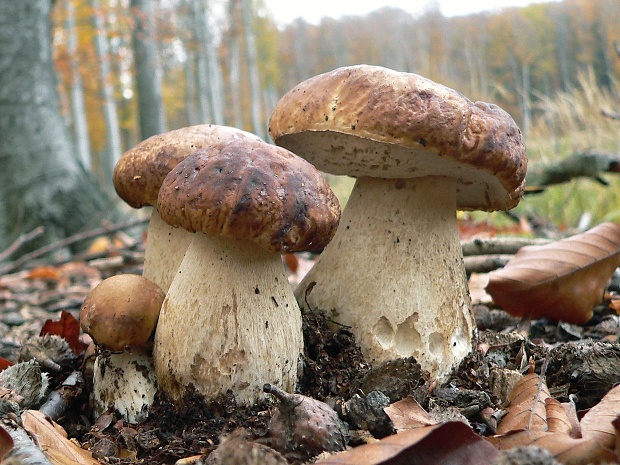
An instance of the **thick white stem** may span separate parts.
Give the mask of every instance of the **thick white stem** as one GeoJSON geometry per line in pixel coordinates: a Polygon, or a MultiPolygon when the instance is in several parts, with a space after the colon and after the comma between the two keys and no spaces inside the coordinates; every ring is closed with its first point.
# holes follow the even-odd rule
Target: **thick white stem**
{"type": "Polygon", "coordinates": [[[334,321],[351,327],[358,343],[369,361],[376,363],[395,358],[413,356],[434,378],[442,378],[471,351],[475,325],[471,309],[456,220],[456,183],[452,179],[441,177],[388,180],[362,177],[358,179],[343,213],[336,235],[296,290],[298,301],[303,309],[325,311],[334,321]]]}
{"type": "Polygon", "coordinates": [[[143,272],[143,276],[160,286],[164,292],[167,292],[172,281],[179,267],[194,234],[182,228],[176,228],[169,225],[161,219],[157,209],[153,209],[148,229],[143,272]]]}
{"type": "Polygon", "coordinates": [[[174,399],[181,400],[192,386],[209,400],[231,388],[239,403],[246,404],[255,402],[263,397],[262,386],[266,383],[274,384],[286,390],[293,390],[297,379],[298,363],[303,343],[300,311],[284,272],[280,256],[263,250],[253,244],[197,233],[188,250],[162,306],[155,337],[154,356],[158,386],[174,399]]]}
{"type": "Polygon", "coordinates": [[[95,360],[93,382],[93,400],[95,416],[99,416],[108,410],[116,410],[128,423],[140,423],[146,420],[149,414],[149,409],[153,402],[157,390],[153,365],[150,350],[136,348],[118,353],[105,353],[97,356],[95,360]]]}

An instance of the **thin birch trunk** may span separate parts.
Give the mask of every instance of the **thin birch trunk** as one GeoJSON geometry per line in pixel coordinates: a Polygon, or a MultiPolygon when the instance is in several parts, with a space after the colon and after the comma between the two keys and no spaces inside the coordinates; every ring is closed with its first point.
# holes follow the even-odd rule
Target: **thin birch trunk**
{"type": "Polygon", "coordinates": [[[242,0],[242,13],[244,30],[246,45],[246,56],[250,83],[251,103],[251,111],[252,131],[262,138],[266,138],[266,130],[263,123],[261,115],[261,100],[260,79],[257,56],[257,51],[253,25],[253,9],[252,0],[242,0]]]}
{"type": "Polygon", "coordinates": [[[134,18],[134,27],[132,33],[132,39],[134,55],[136,83],[136,88],[138,100],[140,139],[143,140],[153,135],[164,132],[166,124],[162,93],[162,73],[155,36],[154,6],[151,0],[131,0],[131,6],[134,18]]]}
{"type": "Polygon", "coordinates": [[[208,70],[208,64],[204,50],[205,37],[204,28],[205,12],[202,0],[192,0],[192,17],[194,37],[197,51],[195,55],[195,66],[198,97],[198,116],[201,123],[205,123],[212,122],[212,103],[210,100],[210,94],[208,80],[209,75],[208,70]]]}
{"type": "Polygon", "coordinates": [[[90,0],[93,11],[93,26],[95,30],[95,46],[99,67],[99,72],[100,90],[102,102],[102,109],[104,117],[106,129],[106,149],[101,161],[103,179],[104,185],[111,189],[112,187],[112,175],[114,167],[121,154],[122,149],[119,125],[113,86],[110,79],[111,73],[108,40],[105,28],[105,22],[100,0],[90,0]]]}
{"type": "Polygon", "coordinates": [[[211,12],[209,7],[211,3],[209,1],[205,7],[204,25],[206,25],[204,37],[204,47],[208,69],[210,98],[212,105],[212,109],[213,123],[222,125],[225,124],[224,111],[223,89],[221,71],[219,59],[217,53],[217,43],[209,20],[211,12]]]}
{"type": "Polygon", "coordinates": [[[79,67],[76,24],[74,0],[65,0],[65,6],[67,14],[66,27],[68,36],[67,41],[67,50],[70,62],[71,84],[71,109],[73,124],[73,128],[75,143],[78,159],[86,171],[90,172],[92,168],[91,159],[91,152],[86,113],[84,91],[81,73],[79,67]]]}

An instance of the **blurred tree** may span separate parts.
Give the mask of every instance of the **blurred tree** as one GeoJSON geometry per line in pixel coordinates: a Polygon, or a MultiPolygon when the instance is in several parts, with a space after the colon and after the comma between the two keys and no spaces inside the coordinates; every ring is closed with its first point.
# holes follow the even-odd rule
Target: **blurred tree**
{"type": "Polygon", "coordinates": [[[143,140],[153,135],[164,132],[166,124],[162,95],[162,70],[159,62],[158,51],[155,35],[155,26],[154,9],[152,0],[131,0],[133,22],[132,39],[134,56],[136,89],[138,100],[139,138],[143,140]]]}
{"type": "Polygon", "coordinates": [[[110,78],[111,74],[110,56],[105,17],[106,15],[100,0],[89,0],[93,13],[92,20],[95,33],[94,37],[96,54],[99,67],[99,89],[101,96],[101,104],[105,122],[106,140],[105,152],[101,159],[102,177],[103,183],[111,192],[112,188],[112,175],[114,167],[122,152],[119,120],[114,93],[114,88],[110,78]]]}
{"type": "Polygon", "coordinates": [[[42,225],[47,230],[43,241],[49,242],[77,231],[85,226],[108,207],[105,196],[97,188],[91,177],[80,167],[70,137],[59,108],[57,86],[52,62],[50,13],[53,4],[52,0],[0,0],[0,135],[0,166],[0,249],[4,248],[19,235],[42,225]]]}

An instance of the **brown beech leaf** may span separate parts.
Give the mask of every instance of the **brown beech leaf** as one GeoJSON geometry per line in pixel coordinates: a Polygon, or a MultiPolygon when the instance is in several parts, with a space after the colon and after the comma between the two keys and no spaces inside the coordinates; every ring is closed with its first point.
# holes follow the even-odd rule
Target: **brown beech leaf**
{"type": "Polygon", "coordinates": [[[471,428],[462,422],[448,422],[437,425],[428,426],[412,429],[384,438],[379,441],[354,448],[348,451],[335,454],[316,463],[322,465],[483,465],[490,465],[497,454],[497,449],[484,439],[473,432],[471,428]]]}
{"type": "Polygon", "coordinates": [[[602,301],[604,290],[613,272],[620,264],[620,225],[609,222],[600,224],[586,232],[547,245],[523,247],[503,269],[492,272],[486,289],[496,304],[513,315],[564,321],[577,324],[586,323],[592,316],[592,308],[602,301]]]}
{"type": "Polygon", "coordinates": [[[45,418],[44,414],[37,410],[27,410],[22,413],[21,417],[24,429],[32,436],[36,437],[38,443],[48,459],[55,465],[99,465],[99,462],[93,458],[91,453],[81,448],[69,440],[66,433],[62,427],[54,422],[45,418]]]}
{"type": "Polygon", "coordinates": [[[580,424],[580,428],[576,428],[566,408],[558,401],[550,397],[544,381],[537,375],[531,374],[526,376],[515,386],[509,407],[509,414],[503,419],[498,428],[499,435],[488,440],[499,449],[503,450],[525,445],[532,445],[549,450],[559,462],[568,465],[577,465],[587,463],[597,463],[605,461],[616,463],[617,459],[614,449],[617,441],[617,431],[613,423],[620,413],[620,386],[614,388],[594,407],[585,415],[580,424]],[[544,408],[541,408],[541,399],[544,399],[544,408]],[[508,421],[509,425],[504,425],[504,421],[508,421]],[[534,420],[529,422],[528,416],[534,420]]]}
{"type": "Polygon", "coordinates": [[[433,425],[437,423],[430,415],[411,395],[388,406],[383,409],[390,419],[395,429],[400,432],[406,430],[433,425]]]}
{"type": "Polygon", "coordinates": [[[548,389],[543,378],[533,372],[520,379],[515,385],[509,399],[510,405],[508,414],[503,418],[498,427],[498,434],[504,434],[518,430],[547,430],[547,424],[545,400],[550,397],[548,389]]]}
{"type": "Polygon", "coordinates": [[[7,430],[0,425],[0,462],[2,462],[2,459],[12,450],[14,446],[14,442],[11,436],[7,430]]]}

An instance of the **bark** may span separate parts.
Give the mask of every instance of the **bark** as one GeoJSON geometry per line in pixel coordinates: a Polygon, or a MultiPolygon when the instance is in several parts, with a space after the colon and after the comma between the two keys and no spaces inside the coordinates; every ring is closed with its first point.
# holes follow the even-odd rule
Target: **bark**
{"type": "Polygon", "coordinates": [[[50,14],[52,2],[48,0],[0,0],[0,135],[0,224],[0,249],[4,248],[20,235],[42,225],[47,231],[39,240],[27,245],[34,247],[79,230],[97,213],[106,209],[105,196],[101,196],[88,174],[81,170],[76,159],[68,130],[60,113],[57,86],[52,63],[50,14]]]}
{"type": "Polygon", "coordinates": [[[70,60],[71,84],[71,112],[73,120],[73,126],[75,145],[79,161],[86,171],[91,171],[91,153],[86,113],[84,91],[77,53],[77,45],[78,41],[76,29],[75,6],[72,0],[65,0],[65,5],[67,17],[65,26],[67,30],[67,52],[70,60]]]}
{"type": "Polygon", "coordinates": [[[140,139],[143,140],[151,136],[165,131],[165,114],[162,96],[162,72],[158,57],[158,52],[155,37],[155,30],[154,9],[152,0],[131,0],[131,4],[134,22],[132,34],[135,68],[136,89],[138,101],[140,139]]]}

